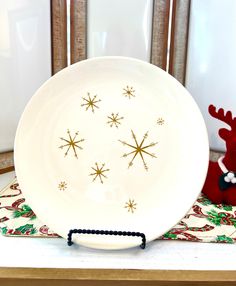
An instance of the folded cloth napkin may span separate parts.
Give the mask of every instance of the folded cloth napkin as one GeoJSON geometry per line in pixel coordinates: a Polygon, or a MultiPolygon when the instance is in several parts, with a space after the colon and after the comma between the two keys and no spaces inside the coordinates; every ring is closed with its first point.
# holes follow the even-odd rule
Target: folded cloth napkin
{"type": "MultiPolygon", "coordinates": [[[[180,222],[176,226],[159,238],[163,240],[180,240],[200,242],[213,242],[232,243],[236,242],[236,207],[220,204],[219,205],[213,204],[201,193],[190,210],[180,222]]],[[[48,237],[60,237],[39,220],[25,200],[16,179],[15,179],[0,192],[0,230],[3,235],[8,236],[48,237]]]]}

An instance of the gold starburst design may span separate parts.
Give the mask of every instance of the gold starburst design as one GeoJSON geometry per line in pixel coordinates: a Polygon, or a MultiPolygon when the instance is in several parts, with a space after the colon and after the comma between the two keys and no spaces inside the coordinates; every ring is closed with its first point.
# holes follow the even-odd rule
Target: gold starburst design
{"type": "Polygon", "coordinates": [[[126,88],[123,88],[124,92],[123,91],[123,96],[124,94],[126,98],[127,96],[130,100],[131,97],[135,97],[135,89],[134,91],[133,87],[129,87],[127,84],[126,88]]]}
{"type": "Polygon", "coordinates": [[[67,183],[64,181],[63,181],[59,183],[58,188],[59,190],[63,190],[64,191],[67,187],[67,183]]]}
{"type": "Polygon", "coordinates": [[[119,117],[119,113],[116,114],[112,113],[111,116],[108,116],[109,121],[107,122],[110,126],[111,127],[116,126],[118,129],[118,125],[122,124],[121,123],[120,120],[124,119],[124,117],[119,117]]]}
{"type": "Polygon", "coordinates": [[[158,118],[157,121],[158,126],[159,125],[163,125],[165,121],[164,120],[163,118],[158,118]]]}
{"type": "Polygon", "coordinates": [[[100,108],[95,104],[101,101],[100,99],[97,99],[97,95],[94,95],[92,99],[90,96],[90,94],[89,91],[87,94],[87,98],[83,98],[85,97],[81,98],[86,102],[80,105],[82,106],[86,106],[86,111],[90,108],[94,114],[94,108],[100,108]]]}
{"type": "Polygon", "coordinates": [[[65,142],[67,142],[63,145],[59,146],[60,149],[62,149],[66,147],[67,149],[65,153],[65,156],[67,156],[70,149],[72,149],[76,158],[78,158],[77,153],[76,147],[78,149],[83,149],[82,147],[78,145],[79,143],[84,141],[84,139],[80,139],[80,140],[77,139],[78,133],[77,131],[72,139],[72,137],[69,130],[67,130],[68,138],[69,139],[66,139],[62,137],[60,139],[65,142]]]}
{"type": "Polygon", "coordinates": [[[102,164],[102,165],[100,168],[97,163],[95,163],[95,167],[91,167],[95,172],[88,175],[93,176],[94,176],[93,181],[94,181],[99,177],[101,183],[103,184],[103,177],[106,178],[107,178],[105,174],[104,176],[104,172],[106,172],[110,170],[111,169],[104,169],[105,164],[102,164]]]}
{"type": "Polygon", "coordinates": [[[129,201],[125,203],[125,206],[123,207],[128,209],[128,213],[129,212],[133,213],[136,208],[137,204],[137,203],[134,202],[134,200],[129,199],[129,201]]]}
{"type": "Polygon", "coordinates": [[[144,167],[146,171],[148,171],[148,167],[144,159],[144,154],[148,155],[153,158],[156,158],[155,154],[151,153],[150,153],[146,150],[151,147],[154,147],[157,143],[158,142],[153,142],[149,144],[144,146],[144,143],[148,136],[148,132],[146,132],[142,139],[141,143],[138,143],[136,136],[133,131],[134,130],[131,130],[133,141],[134,139],[135,144],[133,145],[127,143],[127,142],[119,140],[122,144],[130,147],[134,150],[130,151],[132,152],[126,153],[121,157],[126,157],[132,154],[133,154],[133,158],[131,160],[128,165],[128,167],[131,167],[133,164],[133,162],[137,155],[139,154],[143,162],[144,167]]]}

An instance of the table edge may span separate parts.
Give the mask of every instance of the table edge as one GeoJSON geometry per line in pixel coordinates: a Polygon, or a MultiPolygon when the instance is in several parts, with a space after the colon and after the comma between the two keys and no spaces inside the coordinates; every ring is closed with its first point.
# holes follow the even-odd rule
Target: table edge
{"type": "Polygon", "coordinates": [[[236,282],[236,271],[229,271],[189,270],[140,270],[118,269],[85,269],[67,268],[69,269],[61,268],[26,268],[2,267],[0,270],[0,279],[9,279],[42,280],[74,280],[107,281],[176,281],[181,281],[212,282],[216,281],[229,282],[236,282]]]}

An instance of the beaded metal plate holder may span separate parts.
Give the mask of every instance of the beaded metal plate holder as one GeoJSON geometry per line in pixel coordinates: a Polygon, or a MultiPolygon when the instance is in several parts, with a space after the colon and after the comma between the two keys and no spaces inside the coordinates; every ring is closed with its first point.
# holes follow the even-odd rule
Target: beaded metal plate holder
{"type": "Polygon", "coordinates": [[[71,246],[73,244],[72,239],[72,235],[75,234],[85,234],[102,235],[106,235],[125,236],[131,236],[136,237],[134,236],[140,237],[142,238],[142,242],[140,246],[141,249],[145,249],[146,245],[146,239],[145,234],[138,232],[120,231],[116,231],[98,230],[80,229],[74,229],[69,231],[68,236],[67,242],[68,246],[71,246]]]}

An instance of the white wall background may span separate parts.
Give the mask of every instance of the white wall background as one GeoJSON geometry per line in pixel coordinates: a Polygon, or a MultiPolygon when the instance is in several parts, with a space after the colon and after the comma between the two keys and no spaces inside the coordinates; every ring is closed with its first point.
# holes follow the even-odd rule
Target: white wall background
{"type": "Polygon", "coordinates": [[[147,61],[151,60],[150,59],[152,18],[152,14],[153,0],[98,0],[88,0],[88,32],[87,36],[88,42],[88,57],[103,56],[110,56],[114,55],[135,57],[147,61]]]}
{"type": "Polygon", "coordinates": [[[186,86],[190,92],[194,97],[199,105],[207,123],[209,137],[211,147],[216,150],[225,150],[224,141],[218,137],[218,129],[226,125],[211,117],[208,113],[208,105],[212,103],[218,107],[222,107],[226,110],[232,110],[236,117],[236,0],[191,0],[191,7],[190,24],[189,39],[186,86]]]}
{"type": "Polygon", "coordinates": [[[51,56],[50,23],[50,0],[44,0],[37,1],[27,0],[0,0],[0,152],[8,150],[13,148],[14,138],[17,125],[21,114],[27,102],[36,90],[44,81],[50,77],[51,73],[51,56]]]}

